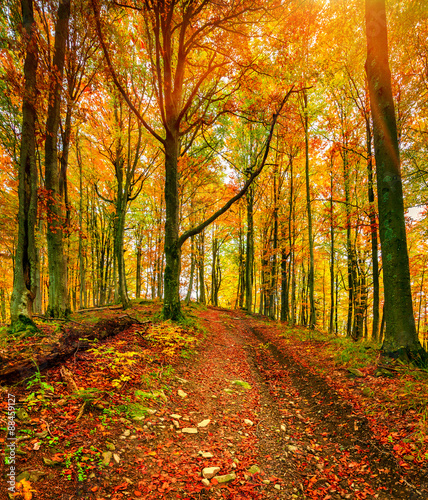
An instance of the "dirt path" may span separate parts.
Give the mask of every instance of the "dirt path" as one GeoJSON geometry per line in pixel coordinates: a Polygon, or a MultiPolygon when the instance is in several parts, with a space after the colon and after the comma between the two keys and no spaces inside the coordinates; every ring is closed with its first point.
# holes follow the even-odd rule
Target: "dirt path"
{"type": "MultiPolygon", "coordinates": [[[[323,379],[296,362],[285,349],[278,348],[264,332],[259,322],[243,319],[235,314],[240,328],[240,335],[247,339],[254,362],[254,367],[258,372],[274,419],[266,419],[272,423],[279,414],[286,428],[278,447],[289,459],[286,463],[280,460],[275,462],[276,473],[286,481],[291,462],[301,487],[302,497],[327,499],[340,498],[418,499],[428,497],[426,480],[423,488],[419,484],[420,478],[405,478],[395,458],[377,442],[365,417],[360,414],[323,379]]],[[[264,436],[260,435],[259,446],[262,452],[270,446],[264,436]]]]}
{"type": "MultiPolygon", "coordinates": [[[[74,433],[70,448],[84,447],[78,459],[81,465],[91,450],[104,450],[104,466],[92,469],[83,478],[67,481],[58,468],[46,467],[46,449],[39,450],[31,440],[28,454],[19,468],[35,475],[33,498],[45,500],[111,500],[144,498],[148,500],[173,499],[213,499],[220,498],[237,500],[258,499],[351,499],[408,500],[428,498],[427,482],[419,478],[405,477],[397,461],[377,441],[364,417],[323,379],[295,361],[290,352],[281,343],[274,325],[268,326],[239,312],[210,308],[198,314],[208,334],[195,355],[179,364],[165,387],[166,401],[154,404],[152,413],[140,421],[122,417],[109,420],[104,413],[86,413],[80,422],[63,429],[63,435],[74,433]]],[[[79,357],[70,368],[79,371],[79,357]]],[[[51,431],[57,425],[53,419],[48,421],[51,431]]],[[[54,459],[60,450],[51,449],[54,459]]],[[[58,409],[57,419],[64,418],[58,409]]],[[[50,376],[54,379],[57,373],[53,370],[50,376]]],[[[129,395],[139,388],[134,385],[129,395]]],[[[81,364],[87,355],[82,353],[81,364]]]]}
{"type": "MultiPolygon", "coordinates": [[[[186,380],[179,388],[188,394],[184,399],[175,398],[167,404],[170,411],[183,417],[178,420],[180,429],[174,431],[172,450],[181,450],[173,468],[169,467],[165,476],[164,498],[219,498],[242,499],[256,498],[297,499],[377,499],[382,500],[427,498],[417,487],[407,484],[393,458],[378,445],[365,420],[322,379],[295,363],[286,353],[267,341],[259,322],[248,319],[241,313],[210,309],[200,315],[210,333],[193,366],[183,366],[180,377],[186,380]],[[201,474],[205,467],[220,467],[214,479],[206,480],[203,486],[201,474]],[[172,486],[167,478],[187,471],[187,479],[172,486]],[[197,434],[186,434],[182,427],[197,429],[197,434]],[[198,423],[210,419],[206,428],[198,427],[198,423]],[[215,478],[226,479],[231,479],[223,484],[218,484],[215,478]],[[201,452],[213,454],[212,458],[202,458],[201,452]]],[[[152,477],[140,489],[156,488],[147,498],[160,498],[152,477]]],[[[170,461],[161,446],[158,452],[163,468],[170,461]]]]}

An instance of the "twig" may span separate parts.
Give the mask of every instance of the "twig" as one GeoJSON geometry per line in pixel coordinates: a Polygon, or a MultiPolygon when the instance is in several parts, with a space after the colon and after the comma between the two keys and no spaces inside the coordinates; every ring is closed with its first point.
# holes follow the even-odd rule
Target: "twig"
{"type": "Polygon", "coordinates": [[[82,416],[84,412],[86,404],[86,400],[81,407],[78,414],[76,418],[76,421],[78,421],[82,416]]]}
{"type": "Polygon", "coordinates": [[[52,437],[53,437],[52,433],[51,433],[49,425],[47,421],[42,419],[41,418],[41,422],[45,423],[47,430],[48,434],[52,437]]]}

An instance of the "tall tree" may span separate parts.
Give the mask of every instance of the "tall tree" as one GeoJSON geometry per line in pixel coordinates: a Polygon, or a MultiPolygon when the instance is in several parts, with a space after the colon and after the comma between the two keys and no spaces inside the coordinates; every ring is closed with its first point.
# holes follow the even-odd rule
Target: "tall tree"
{"type": "Polygon", "coordinates": [[[60,193],[60,172],[58,161],[57,141],[60,122],[60,110],[67,38],[70,14],[70,0],[60,0],[55,27],[55,37],[48,111],[46,127],[45,158],[45,187],[48,193],[47,212],[48,217],[47,230],[49,277],[49,295],[48,316],[59,318],[67,316],[70,310],[68,302],[67,289],[67,268],[63,240],[63,229],[65,221],[63,199],[60,193]]]}
{"type": "Polygon", "coordinates": [[[315,326],[316,318],[314,292],[314,252],[313,229],[312,213],[310,187],[310,175],[309,171],[310,167],[309,163],[309,128],[308,105],[308,100],[307,91],[303,90],[303,115],[302,119],[304,127],[305,141],[305,170],[306,192],[306,202],[308,222],[309,263],[308,276],[309,305],[310,311],[309,322],[309,326],[312,330],[315,326]]]}
{"type": "MultiPolygon", "coordinates": [[[[161,144],[165,158],[165,205],[166,211],[164,252],[165,250],[164,298],[163,313],[165,318],[177,319],[181,318],[180,289],[181,247],[188,238],[203,231],[207,226],[226,211],[231,205],[245,194],[252,181],[260,172],[261,168],[257,168],[241,191],[214,214],[202,223],[180,235],[179,226],[179,159],[183,152],[189,148],[200,131],[215,122],[217,117],[225,111],[219,107],[219,103],[224,102],[238,84],[242,72],[227,71],[232,65],[233,40],[223,34],[238,31],[237,25],[245,31],[247,24],[242,20],[252,12],[261,10],[251,2],[210,2],[203,0],[198,2],[178,1],[147,1],[141,4],[139,11],[148,36],[145,43],[152,66],[152,78],[161,125],[157,132],[135,106],[123,80],[114,66],[109,49],[103,35],[99,7],[96,0],[92,0],[98,34],[112,78],[130,107],[146,128],[161,144]]],[[[272,126],[264,149],[268,153],[273,131],[272,126]]],[[[267,159],[267,153],[260,164],[262,168],[267,159]]],[[[273,127],[278,114],[274,113],[273,127]]],[[[279,113],[285,102],[285,98],[279,108],[279,113]]]]}
{"type": "Polygon", "coordinates": [[[418,340],[413,313],[408,253],[407,246],[399,150],[396,121],[388,56],[388,45],[385,0],[366,0],[365,7],[367,50],[366,72],[368,78],[370,101],[373,125],[377,180],[379,217],[379,227],[382,255],[384,283],[386,328],[382,350],[385,355],[411,360],[425,358],[426,354],[418,340]]]}
{"type": "Polygon", "coordinates": [[[24,77],[25,81],[22,111],[22,131],[19,170],[19,179],[18,194],[19,200],[18,223],[18,239],[15,256],[14,283],[11,304],[11,321],[13,330],[24,328],[28,325],[34,325],[31,319],[33,302],[37,292],[37,281],[36,277],[37,259],[35,236],[35,228],[37,217],[37,189],[38,181],[36,159],[36,108],[35,108],[37,92],[36,80],[38,61],[37,35],[34,17],[32,0],[21,0],[23,34],[26,44],[26,54],[24,66],[24,77]]]}

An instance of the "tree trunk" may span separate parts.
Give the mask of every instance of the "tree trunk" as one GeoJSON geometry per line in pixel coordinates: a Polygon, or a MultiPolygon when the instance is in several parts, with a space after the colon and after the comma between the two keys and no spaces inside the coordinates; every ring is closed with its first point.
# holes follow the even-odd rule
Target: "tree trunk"
{"type": "Polygon", "coordinates": [[[246,309],[250,314],[253,309],[252,299],[253,297],[253,279],[254,257],[254,223],[253,218],[254,196],[254,189],[252,185],[248,190],[246,197],[247,219],[246,249],[245,272],[245,289],[246,309]]]}
{"type": "Polygon", "coordinates": [[[220,244],[218,238],[213,235],[212,242],[212,258],[211,281],[211,304],[218,307],[218,294],[221,282],[220,252],[220,244]]]}
{"type": "Polygon", "coordinates": [[[335,310],[335,271],[334,267],[335,263],[335,239],[334,216],[333,193],[333,157],[331,158],[330,179],[330,312],[329,329],[329,333],[332,334],[335,330],[334,326],[335,310]]]}
{"type": "Polygon", "coordinates": [[[269,316],[272,320],[276,318],[276,310],[277,288],[277,261],[278,239],[278,207],[277,202],[278,198],[277,179],[277,170],[275,166],[273,188],[274,192],[274,200],[273,223],[273,251],[271,267],[271,278],[269,294],[269,316]]]}
{"type": "Polygon", "coordinates": [[[296,239],[295,228],[295,215],[294,192],[293,160],[290,156],[290,201],[289,224],[289,234],[290,256],[290,263],[289,272],[291,283],[290,317],[289,320],[290,326],[294,326],[296,322],[296,288],[295,255],[295,243],[296,239]]]}
{"type": "Polygon", "coordinates": [[[385,301],[385,334],[382,350],[385,356],[397,357],[407,360],[426,358],[426,354],[418,340],[413,312],[404,212],[399,150],[389,65],[385,0],[366,0],[366,19],[367,53],[366,70],[368,79],[371,110],[373,120],[374,142],[376,163],[380,237],[382,254],[385,301]]]}
{"type": "Polygon", "coordinates": [[[354,250],[352,240],[351,218],[349,170],[347,145],[345,142],[342,154],[345,199],[346,223],[346,239],[347,261],[347,278],[348,300],[347,324],[346,331],[346,335],[352,338],[353,319],[355,295],[355,278],[354,255],[354,250]]]}
{"type": "Polygon", "coordinates": [[[289,281],[287,271],[288,266],[287,263],[289,255],[286,250],[285,245],[285,241],[283,241],[283,246],[281,250],[281,300],[280,321],[288,321],[289,317],[289,285],[288,287],[289,281]]]}
{"type": "Polygon", "coordinates": [[[188,304],[190,303],[192,291],[193,289],[193,282],[195,269],[195,265],[194,244],[194,236],[192,236],[191,239],[191,263],[190,272],[189,285],[185,301],[187,305],[188,304]]]}
{"type": "Polygon", "coordinates": [[[135,295],[137,299],[139,299],[141,295],[141,268],[142,252],[142,248],[140,243],[137,248],[136,259],[136,288],[135,295]]]}
{"type": "Polygon", "coordinates": [[[165,143],[165,202],[166,212],[164,249],[166,261],[164,275],[164,294],[163,315],[165,319],[179,320],[182,316],[180,304],[180,277],[181,249],[178,242],[179,236],[179,210],[178,187],[178,177],[177,166],[179,151],[179,138],[178,131],[174,133],[168,131],[165,143]]]}
{"type": "Polygon", "coordinates": [[[125,310],[129,305],[129,299],[127,294],[126,279],[124,255],[124,238],[125,228],[126,206],[126,202],[123,198],[123,192],[118,191],[114,229],[114,257],[116,262],[118,291],[119,300],[125,310]]]}
{"type": "Polygon", "coordinates": [[[83,175],[82,169],[83,169],[82,161],[80,153],[80,148],[78,140],[78,131],[76,136],[76,154],[79,170],[79,191],[80,195],[79,202],[79,229],[80,233],[78,249],[79,265],[79,309],[87,308],[88,304],[87,303],[86,274],[85,257],[84,255],[83,242],[83,175]]]}
{"type": "Polygon", "coordinates": [[[378,340],[379,330],[379,274],[378,251],[377,220],[375,206],[374,184],[373,173],[372,133],[369,118],[367,115],[366,118],[367,158],[368,186],[368,198],[370,207],[369,216],[370,220],[371,238],[372,265],[373,283],[373,312],[372,335],[372,339],[376,341],[378,340]]]}
{"type": "Polygon", "coordinates": [[[312,215],[311,208],[310,189],[309,166],[309,132],[308,109],[308,99],[306,89],[303,93],[304,101],[304,121],[305,143],[305,169],[306,191],[306,199],[308,222],[308,232],[309,254],[308,282],[309,300],[309,327],[314,330],[315,327],[316,319],[315,310],[314,287],[314,253],[313,246],[312,215]]]}
{"type": "Polygon", "coordinates": [[[37,293],[37,254],[35,238],[35,229],[37,218],[37,193],[38,181],[36,159],[36,142],[35,135],[36,113],[35,104],[37,93],[36,81],[38,57],[36,26],[34,20],[32,0],[21,0],[21,5],[23,20],[23,25],[27,39],[24,69],[24,77],[25,83],[22,112],[22,131],[20,157],[18,195],[19,202],[18,217],[18,238],[15,256],[13,293],[10,307],[12,331],[24,329],[29,325],[32,329],[36,328],[31,318],[32,314],[33,302],[37,293]]]}
{"type": "Polygon", "coordinates": [[[45,186],[48,193],[48,215],[47,234],[49,278],[49,302],[47,315],[56,318],[66,317],[70,312],[67,293],[67,273],[63,242],[63,230],[65,223],[63,200],[60,194],[60,179],[58,165],[57,142],[60,117],[60,106],[66,47],[66,42],[68,34],[68,26],[70,14],[70,0],[60,0],[58,11],[58,17],[55,27],[55,34],[54,53],[52,65],[52,75],[53,83],[49,95],[49,102],[46,129],[45,156],[45,186]]]}
{"type": "Polygon", "coordinates": [[[204,275],[205,267],[205,236],[204,232],[199,233],[198,255],[198,259],[199,281],[199,290],[200,288],[199,303],[206,304],[205,280],[205,273],[204,275]]]}
{"type": "Polygon", "coordinates": [[[423,258],[423,263],[421,281],[420,289],[419,294],[419,301],[418,314],[417,333],[419,339],[420,331],[421,317],[422,305],[423,291],[424,281],[426,257],[423,258]]]}

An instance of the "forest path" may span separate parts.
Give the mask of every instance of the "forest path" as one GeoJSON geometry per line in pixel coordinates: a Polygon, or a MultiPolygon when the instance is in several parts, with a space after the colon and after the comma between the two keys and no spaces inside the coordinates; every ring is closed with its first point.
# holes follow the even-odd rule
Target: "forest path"
{"type": "MultiPolygon", "coordinates": [[[[136,372],[133,382],[126,383],[99,407],[93,405],[76,421],[81,404],[55,394],[48,404],[40,402],[29,408],[30,419],[26,426],[20,423],[21,432],[32,436],[24,442],[24,456],[18,460],[18,472],[30,480],[34,500],[118,500],[143,498],[147,500],[274,499],[305,499],[322,500],[351,499],[408,500],[428,498],[427,481],[406,476],[397,459],[376,438],[361,410],[349,396],[345,387],[334,383],[340,374],[332,373],[322,377],[303,361],[302,345],[284,336],[284,325],[237,311],[210,308],[196,313],[207,334],[192,355],[188,353],[176,363],[140,367],[145,375],[136,372]],[[145,393],[144,405],[150,407],[149,414],[139,418],[123,412],[124,401],[129,407],[145,393]]],[[[106,341],[99,349],[110,357],[99,358],[89,351],[80,352],[66,363],[81,388],[105,378],[104,366],[115,365],[112,352],[124,352],[116,366],[125,361],[125,352],[134,350],[137,342],[150,353],[154,353],[138,325],[106,341]]],[[[46,381],[61,388],[59,368],[46,370],[46,381]]],[[[23,388],[17,400],[28,401],[23,388]]],[[[0,487],[0,500],[9,498],[0,487]]]]}
{"type": "Polygon", "coordinates": [[[281,332],[273,322],[263,322],[236,312],[229,312],[224,315],[230,318],[234,325],[233,332],[234,337],[245,343],[245,352],[252,363],[253,377],[259,381],[254,388],[259,392],[260,405],[257,435],[260,460],[267,473],[280,477],[284,498],[357,499],[374,498],[385,499],[407,499],[428,498],[427,490],[414,486],[402,476],[402,471],[396,459],[377,441],[370,428],[367,419],[345,398],[329,385],[327,381],[300,363],[290,353],[291,346],[278,345],[281,332]]]}

